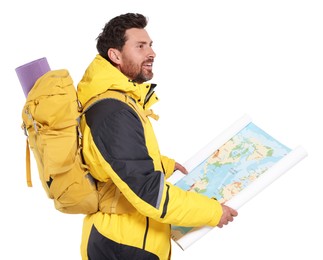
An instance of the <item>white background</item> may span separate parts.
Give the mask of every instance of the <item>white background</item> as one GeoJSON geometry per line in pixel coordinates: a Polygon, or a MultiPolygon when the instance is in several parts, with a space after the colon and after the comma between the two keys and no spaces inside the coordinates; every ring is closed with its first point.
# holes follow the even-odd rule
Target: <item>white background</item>
{"type": "Polygon", "coordinates": [[[148,31],[154,42],[154,49],[157,54],[154,66],[155,75],[153,82],[158,83],[157,91],[161,101],[154,109],[161,117],[154,127],[163,153],[184,162],[246,112],[254,122],[290,148],[301,145],[309,152],[307,157],[239,210],[239,217],[231,224],[221,229],[216,228],[185,251],[173,245],[173,260],[206,259],[323,259],[322,244],[323,239],[322,208],[322,137],[323,129],[321,121],[323,108],[322,102],[323,40],[323,10],[321,1],[306,0],[238,1],[84,1],[35,1],[11,0],[0,3],[1,46],[0,51],[1,81],[1,178],[0,185],[1,213],[0,230],[1,244],[0,259],[58,259],[63,260],[80,259],[79,249],[81,233],[82,217],[75,215],[64,215],[55,210],[51,201],[47,199],[38,179],[36,168],[32,168],[34,188],[27,188],[25,182],[25,138],[21,129],[21,111],[25,99],[14,69],[22,64],[46,56],[52,69],[68,69],[77,85],[87,66],[96,55],[95,40],[106,22],[114,16],[128,12],[139,12],[149,17],[148,31]]]}

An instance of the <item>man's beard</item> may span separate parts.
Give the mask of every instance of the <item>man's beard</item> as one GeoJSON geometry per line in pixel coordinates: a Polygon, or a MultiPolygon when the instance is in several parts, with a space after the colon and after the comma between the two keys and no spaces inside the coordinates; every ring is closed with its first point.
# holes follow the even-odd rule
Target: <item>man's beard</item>
{"type": "MultiPolygon", "coordinates": [[[[125,67],[121,68],[121,72],[127,76],[128,77],[132,79],[132,81],[140,84],[141,83],[148,81],[153,78],[153,73],[150,69],[149,71],[143,69],[142,67],[143,64],[138,65],[131,62],[129,62],[125,67]]],[[[150,62],[152,63],[154,61],[144,61],[146,62],[150,62]]]]}
{"type": "Polygon", "coordinates": [[[151,71],[148,76],[147,73],[143,73],[142,69],[139,74],[133,79],[133,81],[140,84],[141,83],[148,81],[153,78],[153,74],[151,71]]]}

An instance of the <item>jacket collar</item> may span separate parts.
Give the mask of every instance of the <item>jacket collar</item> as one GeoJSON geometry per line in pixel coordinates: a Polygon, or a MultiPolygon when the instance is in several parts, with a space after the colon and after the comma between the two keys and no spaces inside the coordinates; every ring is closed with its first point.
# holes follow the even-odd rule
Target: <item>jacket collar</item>
{"type": "MultiPolygon", "coordinates": [[[[86,104],[89,99],[108,90],[115,90],[124,92],[135,100],[143,106],[147,103],[151,96],[156,85],[148,83],[138,84],[130,81],[126,76],[100,55],[96,55],[93,61],[90,63],[77,87],[78,98],[82,105],[86,104]]],[[[151,104],[155,102],[150,102],[151,104]]],[[[155,99],[157,101],[156,96],[155,99]]]]}

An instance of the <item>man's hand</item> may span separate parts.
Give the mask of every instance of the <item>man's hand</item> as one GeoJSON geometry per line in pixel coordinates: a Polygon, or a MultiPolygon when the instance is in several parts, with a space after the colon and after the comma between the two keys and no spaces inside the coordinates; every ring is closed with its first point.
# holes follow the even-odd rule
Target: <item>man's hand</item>
{"type": "Polygon", "coordinates": [[[222,203],[222,208],[223,212],[222,216],[217,226],[217,227],[221,228],[224,226],[222,225],[227,225],[228,223],[233,221],[233,218],[237,216],[238,214],[239,213],[235,210],[223,204],[222,203]]]}
{"type": "Polygon", "coordinates": [[[188,172],[185,167],[180,164],[181,163],[175,162],[175,167],[174,171],[178,170],[184,174],[187,174],[188,172]]]}

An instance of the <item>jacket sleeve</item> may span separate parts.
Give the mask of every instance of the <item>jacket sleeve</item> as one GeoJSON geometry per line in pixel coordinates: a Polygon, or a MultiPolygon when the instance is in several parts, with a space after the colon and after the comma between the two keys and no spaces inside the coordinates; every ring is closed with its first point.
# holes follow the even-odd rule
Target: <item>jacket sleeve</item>
{"type": "MultiPolygon", "coordinates": [[[[147,146],[149,141],[146,137],[141,121],[136,112],[123,102],[116,100],[111,99],[100,102],[95,105],[96,109],[90,109],[86,114],[86,123],[90,129],[91,145],[87,145],[89,150],[84,152],[90,152],[95,158],[94,162],[89,161],[91,172],[99,181],[106,181],[111,178],[130,203],[142,214],[160,222],[183,226],[197,226],[208,225],[213,226],[217,225],[222,214],[222,207],[217,201],[196,193],[184,191],[166,182],[165,174],[161,171],[155,169],[154,162],[149,154],[147,146]]],[[[165,171],[169,174],[175,162],[164,157],[166,167],[165,171]]]]}
{"type": "Polygon", "coordinates": [[[166,179],[170,177],[174,172],[175,166],[175,160],[167,157],[168,156],[161,156],[161,159],[162,163],[165,176],[166,179]]]}

